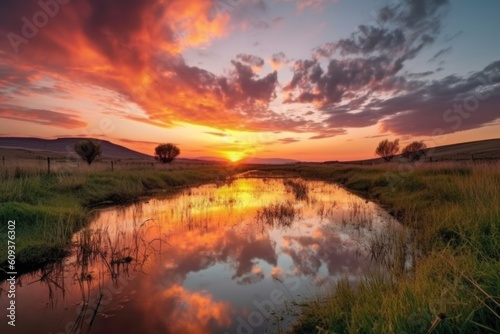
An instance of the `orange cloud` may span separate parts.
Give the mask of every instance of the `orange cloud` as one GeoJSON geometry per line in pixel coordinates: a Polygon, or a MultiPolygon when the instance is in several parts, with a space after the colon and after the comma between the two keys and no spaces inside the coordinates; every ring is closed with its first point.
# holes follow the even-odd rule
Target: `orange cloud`
{"type": "Polygon", "coordinates": [[[43,109],[33,109],[10,105],[0,105],[0,118],[2,118],[20,121],[27,121],[40,124],[45,125],[69,128],[81,128],[86,126],[87,124],[74,115],[57,112],[43,109]]]}
{"type": "Polygon", "coordinates": [[[209,329],[213,328],[215,324],[218,327],[228,327],[231,323],[231,305],[227,302],[220,302],[214,301],[211,295],[206,292],[192,292],[185,289],[179,285],[173,285],[162,293],[162,297],[170,304],[178,305],[182,304],[185,307],[174,307],[165,320],[169,326],[169,330],[176,333],[214,333],[209,329]]]}

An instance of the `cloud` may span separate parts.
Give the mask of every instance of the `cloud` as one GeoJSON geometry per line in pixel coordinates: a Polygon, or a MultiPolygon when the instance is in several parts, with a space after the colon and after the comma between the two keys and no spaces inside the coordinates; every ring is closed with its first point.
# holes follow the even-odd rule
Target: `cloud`
{"type": "MultiPolygon", "coordinates": [[[[314,49],[311,59],[296,60],[293,65],[293,77],[284,87],[285,96],[284,103],[299,103],[313,105],[322,113],[324,129],[317,125],[317,134],[309,139],[320,139],[343,133],[345,128],[354,127],[367,127],[385,121],[385,129],[389,128],[389,119],[399,112],[394,109],[388,108],[384,101],[392,96],[399,104],[402,110],[413,107],[412,101],[405,101],[399,98],[408,94],[412,91],[432,90],[428,82],[421,80],[435,71],[406,74],[402,73],[405,63],[419,54],[423,48],[433,43],[439,35],[441,28],[441,20],[448,10],[450,3],[446,0],[432,1],[428,0],[420,1],[405,0],[395,5],[386,6],[377,12],[376,22],[359,26],[348,38],[326,43],[314,49]]],[[[436,59],[450,52],[451,47],[435,54],[436,59]]]]}
{"type": "Polygon", "coordinates": [[[9,119],[19,121],[36,123],[40,125],[61,127],[73,129],[86,127],[88,125],[79,119],[79,117],[69,114],[49,110],[41,109],[29,108],[11,105],[0,105],[0,118],[9,119]]]}
{"type": "Polygon", "coordinates": [[[329,133],[326,133],[315,135],[308,138],[313,140],[317,139],[322,139],[331,138],[337,136],[341,134],[345,134],[347,132],[344,130],[340,130],[329,133]]]}
{"type": "MultiPolygon", "coordinates": [[[[374,26],[359,25],[357,32],[352,34],[350,38],[340,40],[334,45],[333,49],[340,52],[342,55],[357,54],[368,54],[376,51],[380,52],[395,51],[402,51],[407,45],[408,41],[402,29],[398,28],[391,30],[374,26]]],[[[329,54],[326,51],[325,54],[329,54]]]]}
{"type": "Polygon", "coordinates": [[[273,69],[274,70],[279,70],[282,66],[286,65],[289,61],[286,56],[284,52],[277,52],[279,53],[274,53],[271,57],[271,66],[273,69]]]}
{"type": "Polygon", "coordinates": [[[329,117],[323,122],[332,128],[355,127],[355,128],[371,126],[379,123],[382,131],[387,131],[400,135],[411,135],[415,136],[428,135],[435,135],[437,130],[442,133],[449,133],[471,129],[479,127],[499,119],[498,106],[500,102],[500,60],[488,65],[482,70],[464,77],[451,75],[439,80],[427,81],[408,81],[404,83],[404,89],[390,98],[384,99],[373,98],[355,112],[348,104],[334,105],[323,108],[324,112],[329,117]]]}
{"type": "Polygon", "coordinates": [[[385,7],[378,12],[378,23],[362,25],[348,38],[342,39],[336,42],[329,42],[313,50],[313,60],[297,61],[294,68],[294,76],[287,88],[294,89],[297,83],[301,82],[299,96],[288,100],[290,102],[306,102],[319,101],[323,103],[336,103],[342,100],[344,92],[351,89],[370,89],[376,84],[389,76],[393,76],[402,69],[406,61],[413,58],[426,46],[433,43],[440,30],[443,12],[448,2],[443,0],[435,1],[416,1],[407,0],[397,5],[385,7]],[[330,59],[335,53],[350,57],[331,59],[325,72],[320,64],[321,59],[330,59]],[[358,76],[357,71],[362,72],[358,76]]]}
{"type": "Polygon", "coordinates": [[[429,62],[433,62],[435,61],[442,56],[446,55],[452,52],[453,48],[452,47],[448,47],[443,49],[442,49],[435,54],[430,60],[429,58],[429,62]]]}
{"type": "Polygon", "coordinates": [[[317,9],[315,10],[323,8],[324,5],[329,2],[336,2],[339,0],[280,0],[283,2],[294,2],[296,3],[296,7],[298,11],[302,11],[308,8],[317,9]]]}
{"type": "Polygon", "coordinates": [[[321,108],[327,108],[332,104],[340,103],[346,96],[347,92],[362,92],[366,89],[372,89],[372,91],[378,91],[390,89],[388,80],[384,86],[384,80],[389,79],[397,73],[400,69],[400,65],[385,55],[376,57],[342,59],[342,60],[333,59],[329,62],[326,72],[316,60],[296,61],[294,67],[294,75],[290,83],[285,87],[285,91],[294,92],[285,102],[315,103],[321,108]]]}
{"type": "MultiPolygon", "coordinates": [[[[38,34],[27,43],[19,45],[19,53],[15,54],[6,38],[2,40],[2,50],[12,50],[1,55],[5,66],[1,66],[0,90],[20,93],[28,87],[41,93],[49,93],[49,87],[35,87],[32,82],[49,78],[55,81],[54,87],[62,89],[64,82],[77,82],[82,85],[101,87],[124,97],[126,102],[134,102],[145,111],[147,117],[125,116],[130,119],[160,126],[173,126],[178,121],[211,126],[218,128],[230,128],[243,130],[272,129],[282,129],[278,122],[264,123],[268,120],[283,119],[268,108],[270,101],[276,97],[275,90],[278,84],[277,71],[260,76],[255,72],[263,67],[264,60],[257,56],[241,54],[229,64],[230,68],[225,76],[217,75],[198,67],[186,64],[180,52],[189,47],[202,46],[226,33],[229,22],[229,13],[222,11],[214,11],[214,2],[202,0],[180,1],[145,0],[141,2],[112,0],[104,2],[93,0],[76,0],[59,8],[59,12],[47,25],[39,29],[38,34]]],[[[35,3],[10,4],[8,10],[0,3],[0,33],[16,32],[22,35],[22,22],[17,18],[31,15],[42,9],[35,3]]],[[[266,11],[266,6],[263,1],[252,2],[251,8],[255,11],[266,11]]]]}
{"type": "Polygon", "coordinates": [[[139,140],[134,140],[123,138],[118,138],[115,140],[129,144],[131,143],[133,144],[137,144],[154,145],[158,145],[158,143],[156,142],[147,141],[139,140]]]}
{"type": "Polygon", "coordinates": [[[276,142],[282,144],[288,144],[298,142],[301,140],[294,138],[288,137],[286,138],[282,138],[277,140],[276,142]]]}
{"type": "MultiPolygon", "coordinates": [[[[406,0],[382,8],[376,14],[376,22],[361,25],[346,38],[326,43],[314,49],[310,58],[290,61],[282,51],[263,58],[242,52],[226,65],[224,75],[217,75],[205,69],[187,64],[181,53],[188,49],[202,48],[216,39],[225,37],[235,22],[272,24],[256,19],[269,11],[264,0],[240,2],[222,11],[218,2],[206,0],[165,0],[123,1],[74,0],[65,5],[59,5],[57,14],[48,18],[48,23],[25,36],[30,27],[21,18],[32,20],[34,14],[44,10],[37,2],[0,2],[0,34],[21,37],[16,45],[11,38],[0,39],[0,100],[3,104],[0,117],[75,128],[86,126],[85,122],[70,114],[50,110],[15,107],[23,96],[46,95],[67,98],[76,86],[106,91],[120,97],[120,104],[135,102],[145,113],[143,117],[133,114],[122,115],[127,119],[163,127],[174,126],[180,122],[209,126],[218,129],[279,132],[285,130],[298,133],[313,132],[312,140],[344,134],[347,127],[359,127],[380,124],[384,130],[400,133],[427,133],[432,122],[442,123],[442,108],[446,109],[481,85],[473,75],[465,77],[450,76],[436,81],[425,80],[440,70],[407,73],[403,70],[407,61],[419,55],[423,49],[436,41],[441,31],[441,22],[449,7],[448,0],[406,0]],[[271,109],[279,87],[283,87],[284,102],[314,108],[314,112],[308,112],[302,107],[285,113],[271,109]],[[280,84],[277,69],[291,63],[293,75],[289,82],[280,84]],[[273,72],[261,73],[265,59],[270,62],[273,72]]],[[[497,118],[490,107],[497,98],[493,96],[481,101],[476,117],[464,118],[457,130],[479,126],[497,118]]],[[[294,1],[299,9],[321,7],[327,1],[313,0],[294,1]]],[[[431,58],[441,65],[452,48],[443,48],[431,58]]],[[[496,66],[480,71],[488,77],[496,66]]],[[[283,143],[294,141],[292,137],[283,139],[283,143]]],[[[281,18],[267,22],[278,24],[281,18]]],[[[495,84],[487,84],[492,90],[495,84]]]]}
{"type": "Polygon", "coordinates": [[[206,131],[208,132],[204,132],[204,133],[219,137],[225,137],[228,135],[222,132],[216,132],[206,131]]]}
{"type": "Polygon", "coordinates": [[[381,122],[382,129],[398,134],[425,135],[433,135],[437,128],[444,133],[449,133],[476,128],[500,119],[498,108],[500,104],[500,60],[487,65],[482,71],[473,73],[467,77],[449,76],[437,81],[433,81],[419,90],[402,95],[375,104],[371,107],[382,109],[391,116],[381,122]]]}
{"type": "Polygon", "coordinates": [[[413,78],[419,79],[433,74],[436,72],[434,71],[424,71],[426,72],[412,73],[408,74],[408,77],[413,78]]]}
{"type": "Polygon", "coordinates": [[[243,63],[252,66],[253,70],[259,69],[259,70],[263,67],[264,63],[263,59],[257,56],[246,54],[241,54],[241,53],[236,56],[237,59],[243,63]]]}

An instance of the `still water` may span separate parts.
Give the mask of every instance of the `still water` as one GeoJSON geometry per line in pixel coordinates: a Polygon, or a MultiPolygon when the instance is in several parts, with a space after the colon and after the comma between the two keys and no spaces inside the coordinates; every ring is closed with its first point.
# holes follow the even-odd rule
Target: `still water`
{"type": "MultiPolygon", "coordinates": [[[[328,290],[335,281],[346,277],[353,282],[383,267],[375,258],[378,253],[373,241],[398,224],[374,203],[366,201],[333,184],[295,179],[257,178],[242,177],[223,185],[209,185],[188,189],[177,196],[165,199],[151,199],[130,206],[109,208],[99,211],[91,225],[74,236],[71,256],[38,272],[20,277],[17,288],[17,310],[15,331],[3,320],[0,324],[1,333],[217,333],[274,333],[287,329],[300,309],[297,305],[328,290]]],[[[0,309],[6,309],[6,296],[1,292],[0,309]]]]}

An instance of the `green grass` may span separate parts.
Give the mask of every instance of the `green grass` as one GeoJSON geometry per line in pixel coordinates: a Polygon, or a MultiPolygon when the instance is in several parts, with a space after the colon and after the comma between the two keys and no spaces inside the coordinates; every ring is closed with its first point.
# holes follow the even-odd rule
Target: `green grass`
{"type": "MultiPolygon", "coordinates": [[[[158,170],[135,170],[84,172],[67,172],[48,175],[41,172],[20,169],[4,170],[0,174],[1,181],[0,192],[0,244],[7,245],[7,221],[16,220],[16,266],[19,272],[28,271],[43,264],[57,259],[66,254],[72,235],[90,221],[93,208],[103,205],[121,204],[137,200],[141,197],[160,194],[170,194],[184,187],[197,185],[210,182],[221,182],[234,172],[229,168],[213,166],[194,166],[190,168],[158,170]]],[[[0,267],[6,267],[7,247],[0,247],[0,267]]]]}

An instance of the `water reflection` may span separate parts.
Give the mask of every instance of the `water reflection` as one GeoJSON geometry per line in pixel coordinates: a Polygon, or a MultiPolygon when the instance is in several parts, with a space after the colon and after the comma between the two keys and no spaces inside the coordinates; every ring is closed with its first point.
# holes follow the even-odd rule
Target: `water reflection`
{"type": "MultiPolygon", "coordinates": [[[[387,226],[395,223],[374,204],[360,199],[335,185],[297,180],[265,179],[247,179],[241,178],[227,185],[212,185],[190,189],[175,198],[155,199],[128,207],[103,210],[89,228],[74,236],[72,255],[61,262],[47,267],[37,273],[21,277],[18,283],[18,330],[22,332],[79,333],[134,332],[171,333],[254,333],[274,332],[282,323],[282,310],[320,291],[344,275],[353,280],[381,267],[373,259],[375,254],[391,254],[385,249],[374,248],[387,226]]],[[[1,308],[6,305],[2,293],[1,308]]]]}

